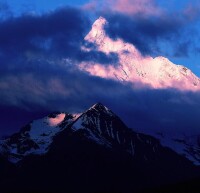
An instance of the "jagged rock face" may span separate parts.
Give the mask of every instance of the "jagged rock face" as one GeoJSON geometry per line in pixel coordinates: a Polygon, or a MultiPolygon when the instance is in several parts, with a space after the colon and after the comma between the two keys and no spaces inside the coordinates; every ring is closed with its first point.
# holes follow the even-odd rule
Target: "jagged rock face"
{"type": "MultiPolygon", "coordinates": [[[[86,71],[95,76],[123,81],[131,82],[134,86],[138,87],[147,86],[153,88],[175,88],[181,90],[190,90],[195,91],[200,90],[200,79],[194,74],[190,70],[183,66],[174,64],[166,58],[161,56],[159,57],[153,58],[150,56],[143,56],[135,46],[129,43],[125,43],[120,39],[114,40],[109,37],[106,33],[105,28],[106,25],[109,25],[105,18],[101,17],[94,22],[91,30],[85,38],[85,41],[91,43],[95,45],[96,49],[107,54],[114,53],[118,55],[119,60],[117,65],[109,64],[105,66],[94,62],[81,63],[79,67],[83,70],[86,71]]],[[[90,51],[92,48],[82,47],[86,51],[90,51]]]]}

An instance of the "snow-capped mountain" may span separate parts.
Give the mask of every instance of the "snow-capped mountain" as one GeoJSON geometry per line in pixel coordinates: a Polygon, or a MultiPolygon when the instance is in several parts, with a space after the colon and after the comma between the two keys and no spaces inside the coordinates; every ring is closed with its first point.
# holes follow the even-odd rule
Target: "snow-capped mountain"
{"type": "MultiPolygon", "coordinates": [[[[105,27],[108,27],[109,25],[105,18],[101,17],[95,21],[90,32],[89,32],[85,38],[85,41],[91,44],[94,44],[96,49],[108,55],[112,53],[117,54],[119,59],[118,64],[114,65],[110,64],[106,65],[102,65],[98,63],[94,62],[84,62],[79,65],[80,69],[86,71],[95,76],[123,81],[131,82],[135,87],[140,86],[149,86],[153,88],[175,88],[181,90],[188,90],[195,91],[200,90],[200,79],[189,69],[181,65],[177,65],[173,63],[166,58],[161,56],[154,58],[150,56],[143,56],[140,52],[133,44],[127,43],[120,39],[112,40],[106,33],[105,27]]],[[[89,51],[93,48],[84,46],[81,48],[86,51],[89,51]]]]}
{"type": "Polygon", "coordinates": [[[154,135],[154,138],[147,135],[135,132],[127,127],[111,110],[99,103],[97,103],[83,113],[71,114],[63,112],[55,112],[41,119],[32,122],[21,129],[18,133],[14,134],[7,138],[0,141],[0,155],[5,156],[11,163],[16,163],[31,155],[44,155],[48,152],[57,135],[58,135],[66,130],[76,133],[77,132],[82,132],[82,136],[100,145],[111,148],[119,146],[128,152],[133,156],[139,156],[138,149],[143,149],[143,156],[139,159],[151,160],[160,147],[167,147],[196,164],[196,165],[200,165],[200,150],[199,139],[198,137],[182,138],[171,138],[166,135],[154,135]]]}
{"type": "Polygon", "coordinates": [[[97,103],[83,113],[73,114],[62,112],[55,112],[41,119],[33,121],[22,129],[17,133],[0,141],[0,181],[1,191],[5,190],[11,192],[72,192],[133,192],[137,192],[146,188],[187,179],[192,176],[196,176],[199,172],[198,167],[183,156],[178,154],[173,150],[162,146],[157,138],[136,132],[129,128],[122,122],[120,118],[104,105],[97,103]]]}
{"type": "MultiPolygon", "coordinates": [[[[53,142],[55,137],[64,131],[69,130],[74,133],[78,132],[82,132],[82,135],[88,139],[96,143],[107,147],[108,148],[112,148],[118,145],[134,156],[141,144],[148,149],[150,148],[148,154],[150,153],[154,154],[159,146],[159,142],[155,139],[149,136],[146,136],[142,134],[136,133],[129,129],[127,127],[113,112],[106,107],[99,103],[97,103],[90,108],[86,111],[82,113],[76,114],[70,114],[62,112],[53,113],[41,119],[36,120],[22,128],[20,132],[13,135],[5,139],[0,141],[0,154],[8,158],[10,162],[16,163],[22,160],[27,156],[32,155],[42,155],[46,154],[49,150],[53,142]]],[[[147,156],[144,152],[143,157],[144,159],[148,159],[148,155],[147,156]]]]}

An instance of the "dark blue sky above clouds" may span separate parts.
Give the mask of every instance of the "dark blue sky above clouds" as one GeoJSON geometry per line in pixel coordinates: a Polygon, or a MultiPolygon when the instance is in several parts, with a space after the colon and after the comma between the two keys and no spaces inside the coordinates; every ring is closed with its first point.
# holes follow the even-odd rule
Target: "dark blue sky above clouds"
{"type": "Polygon", "coordinates": [[[143,54],[158,55],[163,55],[176,62],[187,66],[200,76],[199,49],[199,39],[200,31],[198,26],[200,6],[197,1],[182,1],[174,0],[169,3],[165,1],[142,0],[140,6],[137,0],[128,0],[124,5],[135,5],[128,10],[121,6],[121,1],[102,1],[100,6],[98,1],[81,0],[77,1],[51,0],[47,1],[43,0],[28,1],[2,0],[0,4],[0,116],[0,136],[16,131],[22,126],[33,119],[41,117],[53,111],[61,111],[76,112],[85,110],[96,102],[102,102],[122,117],[124,121],[132,127],[145,129],[160,128],[168,130],[182,130],[193,133],[198,133],[200,122],[198,118],[200,114],[200,94],[173,90],[132,89],[130,85],[91,76],[79,70],[75,65],[80,62],[94,60],[105,65],[109,63],[117,64],[118,58],[116,54],[105,55],[94,48],[92,52],[84,52],[80,49],[83,44],[84,37],[89,31],[93,21],[101,15],[106,17],[110,24],[110,28],[105,30],[114,39],[119,37],[135,45],[143,54]]]}

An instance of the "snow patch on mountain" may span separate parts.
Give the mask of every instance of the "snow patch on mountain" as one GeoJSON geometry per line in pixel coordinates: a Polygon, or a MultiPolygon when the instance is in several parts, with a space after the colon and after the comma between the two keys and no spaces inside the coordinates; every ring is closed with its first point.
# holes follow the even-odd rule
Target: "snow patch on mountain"
{"type": "Polygon", "coordinates": [[[162,146],[167,147],[171,149],[180,155],[184,156],[185,157],[196,165],[200,165],[200,136],[196,135],[194,136],[183,135],[179,135],[177,134],[173,136],[165,133],[159,133],[155,134],[151,133],[151,135],[158,139],[162,145],[162,146]]]}
{"type": "Polygon", "coordinates": [[[65,123],[65,127],[75,121],[80,115],[81,114],[75,114],[73,115],[65,113],[54,113],[50,115],[41,119],[36,120],[31,123],[24,128],[18,133],[15,134],[10,137],[3,140],[0,140],[0,153],[7,155],[8,159],[12,162],[15,163],[19,161],[24,157],[28,155],[35,154],[40,155],[44,154],[48,152],[49,148],[53,141],[53,138],[64,129],[61,125],[64,121],[65,123]]]}

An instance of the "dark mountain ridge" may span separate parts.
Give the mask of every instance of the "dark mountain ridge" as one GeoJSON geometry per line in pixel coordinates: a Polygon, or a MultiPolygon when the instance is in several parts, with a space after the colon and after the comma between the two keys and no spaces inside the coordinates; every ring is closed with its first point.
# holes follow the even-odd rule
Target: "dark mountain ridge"
{"type": "Polygon", "coordinates": [[[90,193],[99,192],[140,192],[148,189],[160,187],[175,183],[180,183],[194,178],[199,176],[199,168],[183,156],[179,155],[172,150],[162,146],[158,140],[151,136],[135,132],[124,124],[119,117],[106,107],[99,103],[97,103],[85,112],[80,114],[56,113],[50,115],[40,120],[39,122],[35,121],[22,129],[19,133],[15,134],[1,142],[1,146],[0,169],[1,169],[0,180],[1,192],[36,192],[64,192],[92,192],[90,193]],[[44,130],[38,134],[35,125],[44,130]]]}

